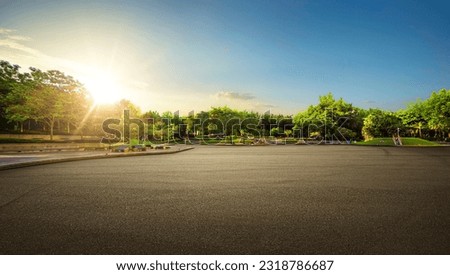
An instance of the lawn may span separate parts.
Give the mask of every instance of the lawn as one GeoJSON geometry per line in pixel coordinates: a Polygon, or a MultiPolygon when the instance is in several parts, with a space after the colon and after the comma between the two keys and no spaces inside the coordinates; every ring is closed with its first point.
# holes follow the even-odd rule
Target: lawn
{"type": "Polygon", "coordinates": [[[0,138],[0,144],[4,144],[19,143],[54,143],[63,142],[61,141],[53,141],[41,139],[28,139],[10,138],[0,138]]]}
{"type": "MultiPolygon", "coordinates": [[[[401,138],[403,146],[439,146],[439,144],[434,142],[418,138],[401,138]]],[[[390,138],[374,138],[374,139],[367,141],[358,142],[355,144],[360,145],[366,145],[391,146],[395,146],[394,141],[390,138]]]]}
{"type": "Polygon", "coordinates": [[[418,138],[402,138],[402,141],[403,145],[408,146],[439,146],[439,144],[435,142],[430,141],[418,138]]]}

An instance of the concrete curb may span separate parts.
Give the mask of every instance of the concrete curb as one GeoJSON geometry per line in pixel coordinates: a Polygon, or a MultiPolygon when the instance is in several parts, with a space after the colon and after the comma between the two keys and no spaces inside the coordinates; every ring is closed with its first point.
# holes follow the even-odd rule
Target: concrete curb
{"type": "Polygon", "coordinates": [[[164,151],[139,152],[125,153],[114,153],[108,152],[107,154],[103,155],[85,156],[64,158],[58,159],[54,159],[40,160],[27,162],[8,164],[4,165],[0,165],[0,171],[5,170],[20,168],[41,165],[68,162],[83,160],[102,159],[124,157],[145,156],[154,155],[173,154],[182,152],[194,149],[194,147],[188,147],[186,148],[178,148],[178,150],[164,151]]]}

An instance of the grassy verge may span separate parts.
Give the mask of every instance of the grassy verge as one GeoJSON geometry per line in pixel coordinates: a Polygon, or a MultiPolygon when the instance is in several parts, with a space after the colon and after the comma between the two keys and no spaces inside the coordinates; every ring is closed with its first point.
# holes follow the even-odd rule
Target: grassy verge
{"type": "Polygon", "coordinates": [[[403,145],[408,146],[441,146],[438,143],[422,139],[418,138],[402,138],[402,141],[403,145]]]}
{"type": "Polygon", "coordinates": [[[53,141],[41,139],[27,139],[9,138],[0,138],[0,144],[7,144],[26,143],[61,143],[61,141],[53,141]]]}
{"type": "MultiPolygon", "coordinates": [[[[401,138],[402,142],[404,146],[439,146],[439,144],[435,142],[429,141],[423,139],[417,138],[401,138]]],[[[390,138],[374,138],[374,139],[367,141],[357,142],[356,145],[380,146],[395,146],[394,141],[390,138]]]]}

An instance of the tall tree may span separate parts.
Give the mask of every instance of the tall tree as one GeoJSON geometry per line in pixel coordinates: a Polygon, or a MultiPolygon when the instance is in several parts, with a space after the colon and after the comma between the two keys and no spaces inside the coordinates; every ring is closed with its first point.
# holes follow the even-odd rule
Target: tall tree
{"type": "Polygon", "coordinates": [[[27,73],[23,74],[19,72],[20,66],[10,64],[8,61],[0,60],[0,127],[6,130],[8,122],[18,122],[23,130],[23,123],[28,117],[28,113],[21,107],[26,99],[26,94],[27,90],[25,86],[31,76],[27,73]]]}
{"type": "Polygon", "coordinates": [[[301,112],[294,116],[294,120],[295,126],[294,130],[300,135],[307,138],[311,136],[319,135],[327,140],[340,140],[344,139],[348,140],[358,138],[360,137],[363,122],[362,111],[361,109],[353,107],[353,105],[346,102],[341,98],[337,101],[331,92],[326,95],[319,97],[319,103],[316,105],[311,105],[306,111],[301,112]]]}
{"type": "Polygon", "coordinates": [[[417,135],[421,138],[423,138],[423,131],[428,128],[428,120],[426,110],[426,101],[419,100],[409,105],[405,110],[400,110],[397,112],[399,117],[401,118],[403,123],[405,127],[409,128],[413,136],[417,135]]]}
{"type": "Polygon", "coordinates": [[[89,109],[86,105],[86,95],[83,86],[71,76],[67,76],[60,71],[52,70],[45,72],[35,68],[30,68],[32,80],[31,88],[29,96],[24,105],[24,109],[29,110],[30,117],[41,121],[48,126],[50,133],[50,139],[53,140],[55,123],[60,120],[67,121],[68,124],[72,123],[79,126],[84,117],[89,109]]]}
{"type": "Polygon", "coordinates": [[[9,93],[4,96],[3,101],[6,105],[4,109],[4,115],[8,122],[15,122],[19,124],[20,130],[23,133],[23,128],[24,122],[32,117],[30,106],[26,103],[31,100],[32,100],[31,95],[32,96],[31,92],[33,89],[33,85],[28,81],[24,82],[20,81],[22,82],[17,82],[12,85],[12,89],[9,93]]]}
{"type": "Polygon", "coordinates": [[[55,123],[58,119],[64,118],[64,107],[62,94],[59,90],[54,87],[47,85],[39,86],[32,90],[31,97],[32,99],[26,101],[25,108],[29,110],[32,117],[36,119],[41,121],[47,125],[50,131],[50,140],[53,140],[54,129],[55,123]]]}
{"type": "Polygon", "coordinates": [[[88,96],[88,95],[84,87],[76,91],[70,91],[63,97],[64,113],[63,118],[66,123],[67,127],[67,132],[68,134],[72,133],[71,126],[75,126],[75,133],[78,134],[83,135],[89,117],[92,113],[93,109],[93,103],[88,96]]]}
{"type": "Polygon", "coordinates": [[[398,131],[403,129],[403,124],[400,118],[395,113],[391,112],[384,111],[377,109],[370,109],[368,116],[364,120],[364,126],[362,130],[365,139],[369,140],[375,137],[388,137],[395,134],[398,131]]]}
{"type": "Polygon", "coordinates": [[[440,138],[444,139],[446,135],[448,135],[450,131],[450,90],[443,89],[438,92],[432,92],[431,96],[427,99],[425,107],[425,112],[429,118],[428,123],[430,129],[436,130],[436,138],[440,138]]]}

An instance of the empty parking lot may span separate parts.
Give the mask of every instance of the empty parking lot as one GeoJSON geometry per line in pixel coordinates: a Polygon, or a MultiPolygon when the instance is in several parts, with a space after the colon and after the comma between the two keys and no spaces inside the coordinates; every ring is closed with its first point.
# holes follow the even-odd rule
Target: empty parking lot
{"type": "Polygon", "coordinates": [[[190,151],[172,155],[149,156],[79,161],[0,171],[0,251],[4,254],[449,254],[450,229],[450,147],[415,148],[326,146],[284,146],[238,147],[200,146],[190,151]]]}

